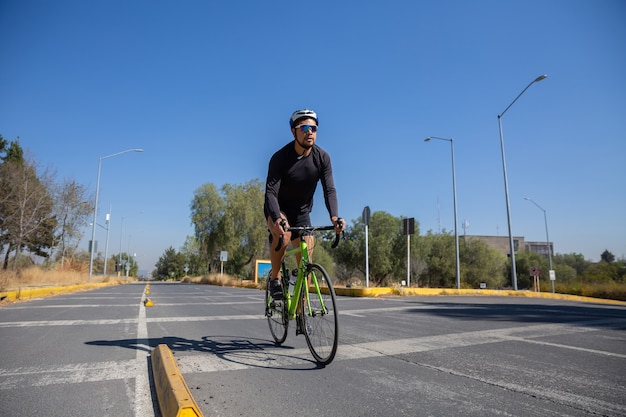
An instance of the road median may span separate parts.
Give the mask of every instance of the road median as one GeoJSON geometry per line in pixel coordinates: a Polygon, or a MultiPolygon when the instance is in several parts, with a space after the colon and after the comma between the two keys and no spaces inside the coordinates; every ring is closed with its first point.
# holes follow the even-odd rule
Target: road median
{"type": "Polygon", "coordinates": [[[163,417],[201,417],[203,416],[186,383],[181,373],[170,349],[166,344],[160,344],[151,352],[151,360],[156,393],[160,410],[163,417]]]}
{"type": "Polygon", "coordinates": [[[110,281],[112,282],[78,284],[59,286],[55,286],[31,288],[22,288],[15,290],[0,292],[0,302],[8,302],[47,297],[81,291],[85,291],[102,287],[122,284],[122,281],[110,281]]]}
{"type": "Polygon", "coordinates": [[[372,288],[352,288],[334,287],[335,291],[337,295],[358,297],[400,296],[498,296],[521,297],[564,300],[619,305],[626,305],[624,301],[597,298],[564,294],[529,291],[520,290],[516,291],[510,290],[469,289],[431,288],[378,287],[372,288]]]}

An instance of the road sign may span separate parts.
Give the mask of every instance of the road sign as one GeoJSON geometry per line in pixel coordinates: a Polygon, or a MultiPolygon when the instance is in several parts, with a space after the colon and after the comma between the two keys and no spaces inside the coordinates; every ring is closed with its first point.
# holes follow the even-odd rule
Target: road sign
{"type": "Polygon", "coordinates": [[[362,216],[362,218],[364,225],[368,226],[369,225],[371,212],[369,206],[366,206],[363,211],[362,216]]]}
{"type": "Polygon", "coordinates": [[[403,234],[406,235],[414,234],[415,232],[415,219],[413,218],[407,218],[403,219],[403,234]]]}

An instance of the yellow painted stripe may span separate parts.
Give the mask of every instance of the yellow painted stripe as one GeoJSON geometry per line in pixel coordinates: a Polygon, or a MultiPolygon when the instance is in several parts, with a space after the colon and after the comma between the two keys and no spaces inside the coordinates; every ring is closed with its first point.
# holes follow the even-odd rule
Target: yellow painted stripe
{"type": "Polygon", "coordinates": [[[188,387],[182,376],[171,351],[166,344],[160,344],[152,351],[151,358],[155,388],[162,417],[201,417],[203,416],[188,387]]]}
{"type": "Polygon", "coordinates": [[[552,299],[587,302],[618,305],[626,305],[626,302],[622,301],[564,294],[527,291],[499,290],[477,289],[421,288],[402,288],[379,287],[375,288],[334,288],[337,295],[360,297],[375,297],[383,295],[388,296],[394,295],[401,296],[411,295],[422,296],[501,296],[522,297],[552,299]]]}
{"type": "Polygon", "coordinates": [[[107,283],[81,284],[62,286],[26,289],[21,289],[16,291],[0,292],[0,298],[4,301],[10,301],[51,296],[60,294],[93,289],[105,286],[116,285],[120,284],[120,282],[111,282],[107,283]]]}

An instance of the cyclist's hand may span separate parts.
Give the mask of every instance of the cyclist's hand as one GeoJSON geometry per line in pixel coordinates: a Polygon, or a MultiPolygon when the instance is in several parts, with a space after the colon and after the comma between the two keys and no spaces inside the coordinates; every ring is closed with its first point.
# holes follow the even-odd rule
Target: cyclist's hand
{"type": "Polygon", "coordinates": [[[335,232],[338,234],[342,233],[344,231],[345,227],[345,221],[341,218],[335,218],[331,219],[333,223],[335,232]]]}
{"type": "Polygon", "coordinates": [[[284,236],[285,233],[287,228],[289,227],[287,221],[283,218],[278,218],[272,225],[273,231],[272,229],[271,233],[280,237],[284,236]]]}

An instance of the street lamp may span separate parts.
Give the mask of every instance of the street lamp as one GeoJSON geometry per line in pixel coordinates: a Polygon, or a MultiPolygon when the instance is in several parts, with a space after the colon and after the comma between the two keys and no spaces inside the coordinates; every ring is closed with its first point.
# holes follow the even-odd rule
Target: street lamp
{"type": "Polygon", "coordinates": [[[101,172],[101,166],[102,160],[120,155],[125,153],[132,152],[143,152],[143,149],[129,149],[124,151],[113,154],[107,156],[99,157],[97,181],[95,201],[94,210],[94,214],[92,226],[92,231],[90,253],[89,278],[90,282],[93,274],[93,265],[95,245],[95,234],[97,218],[97,212],[99,193],[100,176],[101,172]]]}
{"type": "Polygon", "coordinates": [[[507,172],[506,168],[504,144],[501,119],[506,112],[521,96],[529,87],[535,83],[547,78],[545,74],[538,77],[528,84],[521,92],[505,109],[502,113],[498,115],[498,119],[502,159],[504,179],[507,216],[509,239],[510,248],[511,268],[512,281],[514,290],[518,290],[517,283],[517,277],[515,261],[514,245],[512,232],[510,208],[507,172]]]}
{"type": "Polygon", "coordinates": [[[131,236],[129,233],[128,244],[128,253],[127,251],[128,262],[126,266],[126,275],[127,279],[129,277],[129,273],[131,266],[131,256],[132,256],[130,252],[131,242],[131,236]]]}
{"type": "Polygon", "coordinates": [[[106,238],[106,242],[104,259],[105,259],[103,271],[103,275],[105,275],[106,277],[107,271],[107,266],[108,252],[109,240],[110,224],[110,220],[111,206],[109,210],[109,211],[106,215],[106,222],[105,220],[106,227],[102,225],[98,224],[97,225],[106,230],[107,233],[106,238]]]}
{"type": "MultiPolygon", "coordinates": [[[[118,258],[119,267],[121,268],[122,266],[122,248],[123,228],[124,218],[127,217],[131,217],[129,216],[122,216],[121,220],[120,231],[120,242],[118,258]]],[[[126,261],[130,262],[130,256],[131,255],[127,254],[128,260],[126,261]]],[[[143,214],[144,212],[145,211],[140,211],[135,214],[143,214]]],[[[130,244],[130,235],[129,237],[129,246],[130,244]]],[[[120,276],[122,275],[120,271],[120,276]]]]}
{"type": "Polygon", "coordinates": [[[453,195],[454,209],[454,220],[455,242],[456,270],[456,279],[457,289],[460,289],[460,267],[459,244],[457,218],[456,186],[455,164],[454,153],[454,142],[453,138],[448,139],[439,137],[431,136],[424,139],[425,142],[429,142],[432,139],[447,141],[451,143],[452,167],[453,195]]]}
{"type": "Polygon", "coordinates": [[[105,275],[106,277],[107,271],[108,251],[109,243],[110,221],[111,211],[111,207],[110,205],[109,211],[106,215],[106,229],[107,233],[106,238],[105,253],[104,262],[103,275],[105,275]]]}
{"type": "MultiPolygon", "coordinates": [[[[541,207],[540,205],[530,198],[525,197],[524,199],[532,203],[541,210],[543,211],[546,234],[546,241],[548,248],[549,261],[549,265],[550,275],[553,269],[552,260],[552,249],[550,243],[548,231],[547,215],[546,210],[541,207]]],[[[554,282],[551,276],[550,278],[552,285],[552,292],[555,293],[554,282]]]]}

